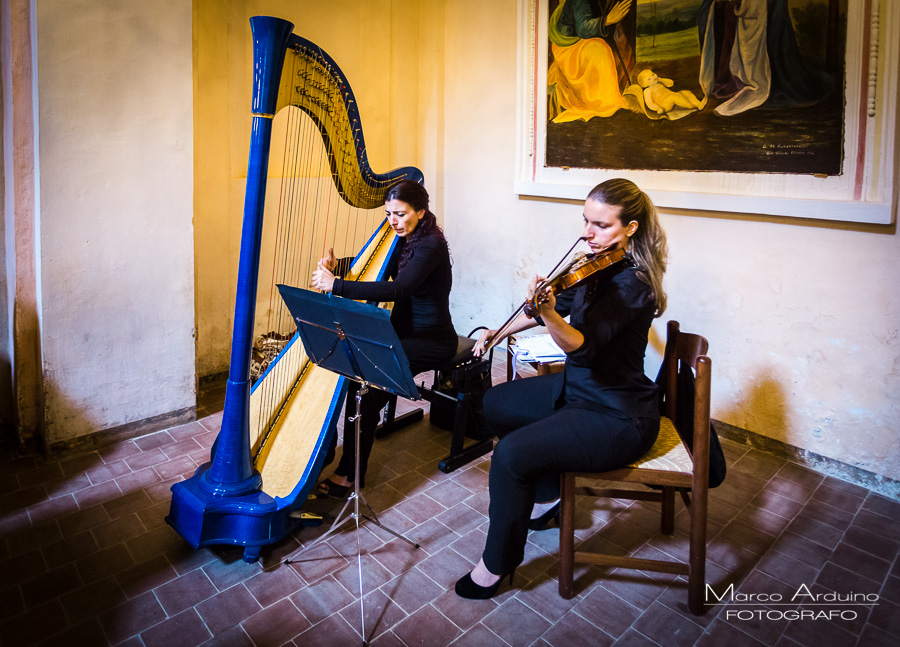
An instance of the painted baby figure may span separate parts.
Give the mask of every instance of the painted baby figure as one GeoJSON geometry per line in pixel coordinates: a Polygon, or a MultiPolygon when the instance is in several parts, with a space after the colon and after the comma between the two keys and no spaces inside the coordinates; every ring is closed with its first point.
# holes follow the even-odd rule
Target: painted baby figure
{"type": "Polygon", "coordinates": [[[706,97],[700,100],[689,90],[675,91],[669,90],[675,84],[671,79],[661,78],[650,69],[645,69],[638,74],[638,83],[643,89],[643,98],[647,109],[662,115],[673,110],[676,106],[690,110],[702,110],[708,101],[706,97]]]}

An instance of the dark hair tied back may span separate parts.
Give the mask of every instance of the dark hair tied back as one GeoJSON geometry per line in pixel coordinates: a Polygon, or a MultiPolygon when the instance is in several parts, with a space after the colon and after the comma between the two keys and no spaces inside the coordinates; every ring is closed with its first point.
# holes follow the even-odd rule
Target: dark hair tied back
{"type": "Polygon", "coordinates": [[[411,180],[402,180],[390,188],[385,197],[385,202],[393,200],[398,200],[407,204],[417,211],[424,210],[428,210],[429,202],[429,196],[423,185],[411,180]]]}
{"type": "Polygon", "coordinates": [[[423,185],[411,180],[403,180],[390,188],[385,197],[385,202],[396,200],[406,203],[416,211],[424,210],[425,214],[412,233],[406,237],[406,242],[402,250],[399,262],[399,268],[403,268],[412,256],[417,244],[428,237],[433,236],[445,241],[443,231],[437,223],[435,215],[429,209],[429,196],[423,185]]]}

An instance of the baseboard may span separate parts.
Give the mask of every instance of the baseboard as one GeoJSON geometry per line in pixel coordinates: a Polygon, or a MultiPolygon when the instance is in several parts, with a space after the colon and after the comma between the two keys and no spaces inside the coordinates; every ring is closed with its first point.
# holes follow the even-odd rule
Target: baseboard
{"type": "Polygon", "coordinates": [[[61,454],[76,453],[81,453],[102,448],[117,442],[130,439],[190,422],[196,420],[196,405],[178,410],[132,422],[64,441],[58,441],[45,446],[45,453],[56,458],[61,454]]]}
{"type": "Polygon", "coordinates": [[[224,371],[218,373],[202,376],[198,380],[199,387],[204,387],[215,386],[223,384],[227,381],[229,375],[228,371],[224,371]]]}
{"type": "Polygon", "coordinates": [[[900,502],[900,481],[809,451],[721,421],[716,420],[714,423],[719,436],[732,442],[754,448],[790,460],[822,474],[855,484],[900,502]]]}
{"type": "Polygon", "coordinates": [[[198,379],[197,392],[198,401],[200,401],[209,394],[225,388],[228,380],[229,373],[227,371],[203,376],[198,379]]]}

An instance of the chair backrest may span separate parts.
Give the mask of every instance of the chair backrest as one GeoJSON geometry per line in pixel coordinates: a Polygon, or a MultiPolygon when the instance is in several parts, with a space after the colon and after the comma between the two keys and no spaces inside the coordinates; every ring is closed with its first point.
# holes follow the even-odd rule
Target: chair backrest
{"type": "Polygon", "coordinates": [[[700,335],[681,332],[678,321],[668,321],[667,338],[663,364],[663,374],[665,394],[663,404],[663,414],[674,423],[694,461],[694,492],[701,483],[707,486],[709,475],[711,367],[711,359],[705,354],[708,350],[708,341],[700,335]],[[679,416],[679,397],[693,399],[692,403],[682,401],[682,405],[692,405],[687,410],[692,412],[691,420],[684,420],[684,416],[679,416]],[[693,380],[679,379],[679,371],[689,367],[693,370],[693,380]]]}
{"type": "Polygon", "coordinates": [[[696,379],[698,372],[698,359],[706,354],[708,347],[708,342],[704,337],[694,334],[681,332],[678,321],[668,321],[666,344],[663,361],[664,371],[663,375],[665,392],[664,407],[663,413],[674,422],[676,421],[678,398],[678,372],[685,364],[692,369],[696,379]]]}

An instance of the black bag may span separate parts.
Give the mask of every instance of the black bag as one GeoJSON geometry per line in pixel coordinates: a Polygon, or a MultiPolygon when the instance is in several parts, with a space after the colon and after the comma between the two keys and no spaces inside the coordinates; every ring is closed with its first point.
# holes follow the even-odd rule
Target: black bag
{"type": "MultiPolygon", "coordinates": [[[[434,389],[455,398],[461,390],[470,394],[469,409],[465,427],[467,437],[481,439],[489,436],[484,415],[483,401],[486,390],[492,386],[490,362],[485,359],[481,359],[446,372],[438,372],[434,389]]],[[[452,431],[455,421],[457,402],[437,397],[431,404],[430,418],[432,423],[442,429],[452,431]]]]}
{"type": "MultiPolygon", "coordinates": [[[[693,432],[695,383],[693,371],[687,364],[682,364],[679,369],[677,377],[677,389],[679,396],[676,406],[676,418],[673,422],[680,436],[690,451],[693,451],[693,432]]],[[[726,476],[727,467],[723,451],[716,430],[711,420],[710,422],[709,463],[709,487],[714,488],[721,484],[726,476]]],[[[660,413],[664,412],[666,363],[664,361],[656,381],[659,389],[659,395],[660,413]]]]}

